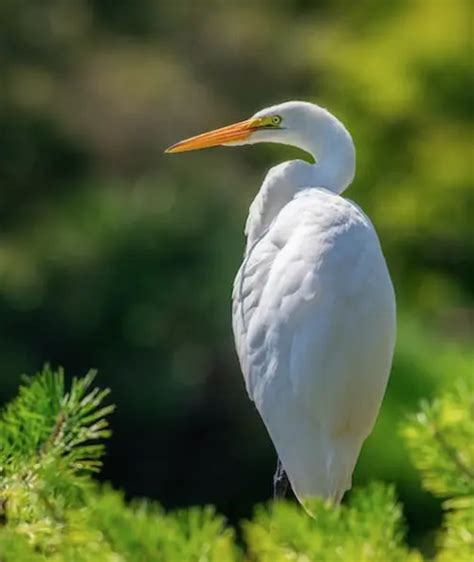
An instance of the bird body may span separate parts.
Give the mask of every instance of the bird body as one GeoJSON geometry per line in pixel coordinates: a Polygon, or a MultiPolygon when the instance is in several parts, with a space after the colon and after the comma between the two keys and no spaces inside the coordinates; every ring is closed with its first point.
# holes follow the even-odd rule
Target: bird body
{"type": "Polygon", "coordinates": [[[390,368],[395,332],[395,311],[393,290],[377,236],[369,220],[354,204],[323,188],[306,188],[298,192],[280,211],[266,232],[249,246],[234,284],[233,299],[233,326],[237,350],[249,395],[254,402],[267,428],[296,495],[303,502],[306,497],[321,496],[338,501],[351,484],[351,475],[363,441],[371,431],[383,396],[390,368]]]}
{"type": "Polygon", "coordinates": [[[267,173],[259,193],[251,205],[245,230],[247,243],[243,261],[234,282],[232,316],[236,347],[247,390],[261,416],[296,495],[304,506],[308,498],[319,496],[339,502],[351,483],[352,473],[363,442],[372,429],[380,407],[390,371],[395,339],[395,299],[392,283],[375,229],[365,214],[353,203],[340,195],[352,181],[355,170],[355,150],[351,137],[343,125],[324,108],[304,102],[289,102],[262,110],[245,122],[183,141],[169,150],[175,152],[217,144],[233,145],[260,142],[279,142],[296,146],[313,155],[315,164],[296,159],[276,166],[267,173]]]}

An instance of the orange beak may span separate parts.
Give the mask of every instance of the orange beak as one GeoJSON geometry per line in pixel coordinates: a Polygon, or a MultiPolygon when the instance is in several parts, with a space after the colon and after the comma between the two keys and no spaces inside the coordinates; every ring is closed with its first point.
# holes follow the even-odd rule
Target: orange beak
{"type": "Polygon", "coordinates": [[[215,146],[222,145],[235,141],[239,141],[246,140],[259,126],[261,120],[257,118],[251,118],[251,119],[217,129],[186,139],[175,144],[165,150],[166,153],[176,153],[207,148],[215,146]]]}

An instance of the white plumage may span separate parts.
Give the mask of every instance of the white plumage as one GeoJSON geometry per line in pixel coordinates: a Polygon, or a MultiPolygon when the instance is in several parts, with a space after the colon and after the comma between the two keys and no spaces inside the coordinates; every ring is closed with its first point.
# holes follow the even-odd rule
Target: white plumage
{"type": "Polygon", "coordinates": [[[295,493],[304,506],[306,498],[320,496],[339,502],[351,483],[352,473],[363,442],[372,429],[383,397],[390,370],[395,340],[395,299],[391,281],[377,235],[369,219],[355,204],[339,196],[352,180],[355,170],[355,151],[351,137],[342,124],[323,108],[303,102],[288,102],[261,111],[246,122],[178,143],[171,151],[186,150],[198,141],[198,148],[212,144],[233,145],[260,142],[279,142],[299,147],[315,156],[315,165],[299,160],[280,164],[269,171],[251,207],[246,227],[247,244],[243,262],[235,280],[233,294],[233,324],[236,346],[248,393],[258,409],[295,493]],[[250,132],[243,138],[241,129],[245,123],[250,132]]]}
{"type": "Polygon", "coordinates": [[[378,240],[368,219],[350,202],[322,188],[308,188],[300,191],[279,213],[269,229],[247,252],[234,284],[233,303],[233,325],[237,349],[248,392],[263,419],[296,494],[301,501],[307,496],[324,496],[339,501],[351,484],[351,475],[363,441],[371,431],[382,399],[390,368],[395,332],[393,291],[378,240]]]}

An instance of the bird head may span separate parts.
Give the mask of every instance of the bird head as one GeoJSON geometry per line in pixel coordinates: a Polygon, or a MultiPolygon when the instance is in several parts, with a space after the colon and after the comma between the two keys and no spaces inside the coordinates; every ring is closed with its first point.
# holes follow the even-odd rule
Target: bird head
{"type": "Polygon", "coordinates": [[[191,137],[177,143],[166,149],[166,153],[175,153],[207,148],[221,145],[226,146],[234,146],[264,142],[272,142],[298,145],[304,136],[307,129],[314,121],[318,113],[330,115],[323,109],[311,103],[291,101],[280,104],[261,110],[246,120],[191,137]]]}
{"type": "Polygon", "coordinates": [[[355,171],[355,148],[350,134],[341,122],[327,110],[315,104],[299,101],[290,101],[263,109],[244,121],[210,131],[184,140],[168,148],[166,153],[175,153],[207,148],[220,145],[231,146],[269,142],[290,145],[301,149],[311,155],[317,163],[313,169],[312,183],[331,190],[337,193],[342,193],[352,181],[355,171]]]}

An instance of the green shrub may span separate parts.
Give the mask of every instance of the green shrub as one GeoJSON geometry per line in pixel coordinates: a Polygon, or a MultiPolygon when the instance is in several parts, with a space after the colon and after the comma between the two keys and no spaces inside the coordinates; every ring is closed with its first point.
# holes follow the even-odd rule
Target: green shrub
{"type": "MultiPolygon", "coordinates": [[[[91,389],[94,372],[73,381],[70,389],[66,391],[63,372],[47,369],[24,382],[16,398],[0,415],[0,561],[5,562],[33,562],[47,560],[55,562],[187,562],[229,562],[248,560],[258,562],[309,561],[326,562],[420,562],[423,556],[404,545],[402,510],[396,500],[393,487],[376,483],[352,493],[348,504],[335,508],[321,501],[315,503],[313,520],[299,506],[286,502],[257,507],[253,519],[243,523],[244,546],[238,544],[233,529],[210,507],[192,508],[167,514],[157,503],[144,500],[127,503],[121,493],[94,481],[93,473],[99,471],[104,447],[101,440],[109,435],[108,417],[114,406],[103,404],[109,390],[91,389]]],[[[439,535],[437,562],[472,562],[474,551],[474,422],[472,416],[474,401],[472,388],[460,383],[430,404],[423,404],[421,412],[404,423],[403,432],[426,489],[445,499],[446,517],[439,535]]]]}
{"type": "Polygon", "coordinates": [[[440,548],[436,561],[441,562],[472,562],[474,558],[474,388],[472,379],[468,381],[459,381],[431,403],[423,402],[419,413],[413,415],[403,428],[403,433],[411,453],[413,463],[421,472],[423,486],[432,493],[444,499],[446,514],[442,531],[439,535],[438,542],[440,548]]]}

